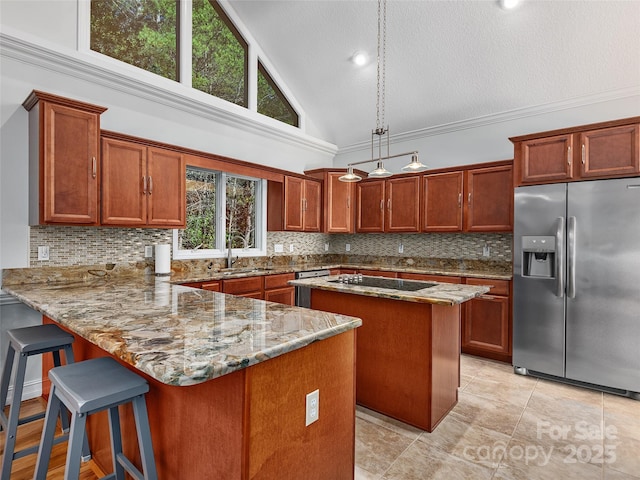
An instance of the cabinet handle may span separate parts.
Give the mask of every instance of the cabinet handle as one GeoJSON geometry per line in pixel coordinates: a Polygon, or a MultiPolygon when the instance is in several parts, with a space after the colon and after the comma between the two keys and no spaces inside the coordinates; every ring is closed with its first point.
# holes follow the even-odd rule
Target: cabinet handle
{"type": "Polygon", "coordinates": [[[458,207],[461,207],[462,197],[462,193],[459,193],[458,198],[458,207]]]}
{"type": "Polygon", "coordinates": [[[381,200],[380,203],[380,210],[384,210],[384,200],[381,200]]]}
{"type": "Polygon", "coordinates": [[[471,192],[469,192],[468,195],[468,205],[471,205],[471,192]]]}
{"type": "Polygon", "coordinates": [[[567,163],[570,167],[571,165],[571,146],[569,145],[567,149],[568,150],[567,157],[567,163]]]}
{"type": "Polygon", "coordinates": [[[347,209],[350,209],[350,197],[347,197],[347,203],[346,201],[347,207],[347,209]]]}
{"type": "Polygon", "coordinates": [[[582,146],[582,150],[581,154],[582,158],[582,164],[585,165],[586,161],[585,149],[585,145],[583,142],[582,146]]]}
{"type": "Polygon", "coordinates": [[[143,183],[143,194],[147,195],[147,177],[145,176],[142,177],[143,183]]]}
{"type": "Polygon", "coordinates": [[[92,178],[94,178],[95,179],[97,175],[97,163],[95,155],[93,158],[92,156],[92,178]]]}
{"type": "Polygon", "coordinates": [[[152,193],[153,187],[153,183],[152,178],[150,175],[148,178],[149,183],[149,187],[148,194],[151,195],[152,193]]]}
{"type": "Polygon", "coordinates": [[[390,212],[391,209],[391,199],[388,199],[387,203],[387,207],[390,212]]]}

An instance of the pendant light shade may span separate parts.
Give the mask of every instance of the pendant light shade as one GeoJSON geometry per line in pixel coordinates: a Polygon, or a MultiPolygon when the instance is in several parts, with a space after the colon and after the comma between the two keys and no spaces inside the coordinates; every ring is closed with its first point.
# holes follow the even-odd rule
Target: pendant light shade
{"type": "Polygon", "coordinates": [[[375,170],[374,170],[368,174],[368,177],[381,178],[389,177],[393,174],[385,168],[382,161],[379,161],[375,170]]]}
{"type": "Polygon", "coordinates": [[[410,163],[402,167],[402,171],[409,172],[420,172],[424,171],[428,169],[428,167],[420,162],[417,153],[412,154],[410,163]]]}
{"type": "Polygon", "coordinates": [[[353,167],[349,166],[346,174],[339,177],[339,181],[346,182],[359,182],[363,178],[353,172],[353,167]]]}

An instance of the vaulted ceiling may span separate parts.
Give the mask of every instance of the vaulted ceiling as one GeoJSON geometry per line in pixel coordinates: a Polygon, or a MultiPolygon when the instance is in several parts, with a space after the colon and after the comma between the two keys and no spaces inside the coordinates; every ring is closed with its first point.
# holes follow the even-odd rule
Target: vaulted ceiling
{"type": "MultiPolygon", "coordinates": [[[[389,0],[387,6],[387,44],[386,119],[392,133],[401,133],[523,109],[558,104],[581,97],[598,99],[601,95],[640,89],[640,0],[617,1],[557,0],[541,1],[525,0],[514,10],[502,10],[494,0],[419,1],[389,0]]],[[[230,4],[307,114],[309,132],[342,148],[369,141],[370,131],[376,124],[376,84],[377,0],[231,0],[230,4]],[[368,66],[358,68],[349,60],[358,49],[371,56],[368,66]]]]}

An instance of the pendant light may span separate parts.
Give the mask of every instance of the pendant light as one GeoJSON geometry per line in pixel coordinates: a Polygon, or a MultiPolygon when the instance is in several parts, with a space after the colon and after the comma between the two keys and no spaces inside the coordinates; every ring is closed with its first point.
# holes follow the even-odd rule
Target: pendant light
{"type": "Polygon", "coordinates": [[[373,178],[385,178],[393,174],[384,167],[383,160],[410,155],[412,161],[401,169],[406,172],[420,172],[429,168],[419,161],[417,151],[403,153],[390,156],[390,137],[388,125],[384,128],[385,118],[386,74],[386,0],[378,0],[377,50],[377,81],[376,128],[371,131],[371,160],[349,163],[347,173],[338,178],[344,182],[359,182],[362,178],[353,172],[353,166],[365,163],[377,162],[376,168],[367,175],[373,178]],[[382,156],[382,149],[383,139],[386,139],[386,156],[382,156]],[[376,159],[374,155],[374,147],[377,139],[378,154],[376,159]]]}

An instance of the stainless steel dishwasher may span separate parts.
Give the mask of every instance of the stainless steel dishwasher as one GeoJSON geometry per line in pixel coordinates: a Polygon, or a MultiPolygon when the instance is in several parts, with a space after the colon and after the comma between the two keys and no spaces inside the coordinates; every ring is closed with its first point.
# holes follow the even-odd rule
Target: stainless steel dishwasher
{"type": "MultiPolygon", "coordinates": [[[[295,297],[296,305],[301,307],[310,308],[310,298],[311,288],[307,287],[296,286],[295,291],[295,297]]],[[[298,279],[313,278],[326,276],[330,276],[330,271],[326,269],[317,270],[297,272],[295,278],[298,279]]]]}

